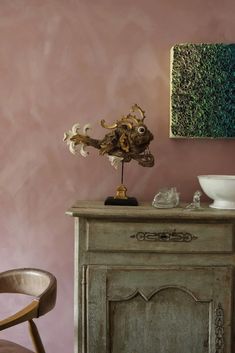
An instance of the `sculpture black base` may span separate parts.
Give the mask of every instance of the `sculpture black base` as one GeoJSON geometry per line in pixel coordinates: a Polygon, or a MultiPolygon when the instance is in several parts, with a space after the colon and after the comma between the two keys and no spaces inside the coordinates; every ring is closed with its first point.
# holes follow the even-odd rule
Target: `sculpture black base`
{"type": "Polygon", "coordinates": [[[127,199],[123,199],[111,197],[107,197],[107,198],[104,203],[106,205],[126,206],[138,206],[138,202],[136,198],[134,197],[128,197],[127,199]]]}

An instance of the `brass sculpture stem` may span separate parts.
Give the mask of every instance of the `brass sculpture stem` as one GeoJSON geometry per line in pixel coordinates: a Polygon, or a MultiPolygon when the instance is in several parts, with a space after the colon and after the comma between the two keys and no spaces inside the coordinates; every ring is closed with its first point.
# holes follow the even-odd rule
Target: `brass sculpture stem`
{"type": "Polygon", "coordinates": [[[119,186],[118,187],[116,191],[116,196],[113,198],[118,199],[126,199],[128,198],[126,194],[127,190],[128,189],[124,186],[123,181],[124,183],[124,161],[122,161],[121,178],[121,185],[119,186]]]}

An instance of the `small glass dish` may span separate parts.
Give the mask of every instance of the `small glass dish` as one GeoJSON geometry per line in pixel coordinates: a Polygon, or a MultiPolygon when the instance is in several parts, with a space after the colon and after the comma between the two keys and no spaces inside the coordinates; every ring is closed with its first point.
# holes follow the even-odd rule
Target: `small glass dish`
{"type": "Polygon", "coordinates": [[[154,198],[151,205],[157,208],[173,208],[178,206],[179,204],[179,195],[181,195],[177,192],[176,187],[171,187],[169,188],[164,188],[160,189],[158,193],[154,196],[154,198]]]}

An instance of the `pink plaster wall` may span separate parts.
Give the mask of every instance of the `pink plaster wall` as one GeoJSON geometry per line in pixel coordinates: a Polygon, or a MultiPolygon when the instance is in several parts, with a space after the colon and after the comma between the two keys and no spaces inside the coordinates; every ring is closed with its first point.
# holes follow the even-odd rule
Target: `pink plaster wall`
{"type": "MultiPolygon", "coordinates": [[[[156,166],[146,170],[133,162],[126,167],[126,182],[130,195],[136,195],[140,201],[150,200],[161,186],[174,185],[179,189],[182,199],[190,201],[194,191],[198,188],[197,175],[210,173],[235,174],[234,152],[235,141],[186,140],[182,141],[168,139],[169,121],[169,50],[173,44],[183,42],[234,42],[235,24],[234,18],[235,4],[233,0],[193,0],[164,1],[148,0],[9,0],[0,2],[0,121],[1,141],[0,198],[1,202],[0,215],[0,270],[23,266],[39,267],[52,271],[58,277],[58,300],[56,309],[41,320],[40,327],[48,353],[73,353],[73,221],[63,213],[77,199],[88,199],[103,200],[105,196],[112,195],[119,180],[119,173],[112,168],[105,157],[98,157],[96,150],[90,150],[90,155],[87,159],[72,156],[62,141],[63,133],[78,121],[82,125],[89,122],[93,125],[93,137],[101,137],[103,132],[97,125],[102,117],[111,122],[129,111],[130,106],[136,102],[146,111],[148,125],[156,137],[150,148],[156,157],[156,166]]],[[[19,342],[29,345],[29,340],[24,337],[25,327],[7,333],[16,335],[19,342]]]]}

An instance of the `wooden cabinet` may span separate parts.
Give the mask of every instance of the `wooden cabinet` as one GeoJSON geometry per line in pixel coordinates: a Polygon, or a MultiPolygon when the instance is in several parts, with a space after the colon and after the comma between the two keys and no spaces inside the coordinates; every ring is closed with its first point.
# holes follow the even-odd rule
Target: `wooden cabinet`
{"type": "Polygon", "coordinates": [[[202,211],[188,211],[182,207],[169,210],[156,209],[147,204],[136,207],[104,206],[100,203],[88,202],[79,202],[66,213],[75,217],[75,353],[235,353],[233,321],[234,312],[233,275],[234,260],[233,245],[235,212],[214,210],[205,206],[202,211]]]}

